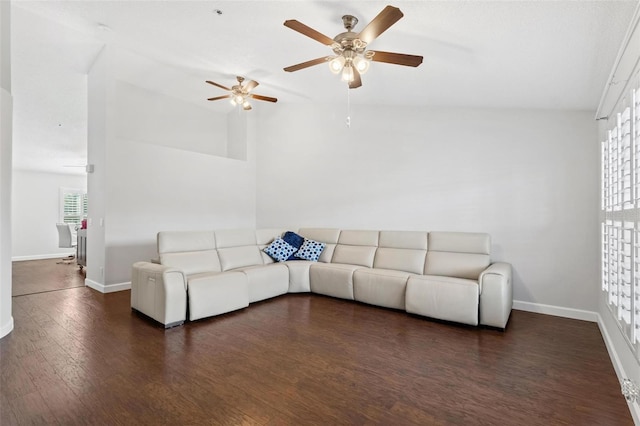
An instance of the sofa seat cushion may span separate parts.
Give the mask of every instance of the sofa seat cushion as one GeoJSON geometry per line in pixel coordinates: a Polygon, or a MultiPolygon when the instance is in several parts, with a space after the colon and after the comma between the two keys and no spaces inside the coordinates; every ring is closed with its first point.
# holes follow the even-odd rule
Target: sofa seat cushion
{"type": "Polygon", "coordinates": [[[405,303],[407,312],[443,320],[452,321],[473,325],[478,325],[479,286],[477,281],[467,279],[427,275],[417,275],[409,277],[407,284],[405,303]]]}
{"type": "Polygon", "coordinates": [[[277,263],[242,268],[235,270],[242,272],[247,276],[248,286],[248,297],[249,303],[252,303],[281,295],[287,293],[289,286],[289,269],[283,264],[277,263]]]}
{"type": "Polygon", "coordinates": [[[189,319],[193,320],[221,314],[246,307],[249,304],[247,275],[242,272],[225,272],[224,273],[198,274],[189,276],[187,282],[187,289],[189,308],[189,319]]]}
{"type": "Polygon", "coordinates": [[[354,296],[355,300],[365,303],[390,308],[405,310],[405,296],[407,280],[415,274],[401,271],[382,269],[359,269],[354,272],[353,278],[354,296]]]}
{"type": "Polygon", "coordinates": [[[309,274],[310,288],[313,293],[322,294],[345,299],[354,300],[353,285],[353,274],[356,270],[364,268],[362,266],[345,264],[319,263],[314,263],[310,268],[309,274]]]}
{"type": "Polygon", "coordinates": [[[311,265],[317,263],[315,262],[303,260],[296,260],[294,261],[287,261],[283,263],[289,268],[289,286],[288,293],[294,293],[309,292],[311,291],[310,286],[309,273],[311,265]]]}

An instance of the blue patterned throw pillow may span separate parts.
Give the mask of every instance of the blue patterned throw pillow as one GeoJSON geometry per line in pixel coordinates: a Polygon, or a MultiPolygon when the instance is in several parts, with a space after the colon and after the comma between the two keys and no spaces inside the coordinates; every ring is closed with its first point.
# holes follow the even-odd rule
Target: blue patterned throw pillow
{"type": "MultiPolygon", "coordinates": [[[[296,248],[296,251],[301,247],[304,241],[304,237],[301,236],[296,233],[291,231],[287,231],[281,238],[292,246],[296,248]]],[[[287,260],[303,260],[298,258],[295,253],[291,255],[287,260]]]]}
{"type": "Polygon", "coordinates": [[[282,239],[297,249],[299,249],[302,245],[304,241],[304,237],[303,237],[296,233],[291,231],[286,231],[282,238],[282,239]]]}
{"type": "Polygon", "coordinates": [[[281,262],[287,260],[297,249],[285,241],[281,238],[276,238],[270,245],[264,248],[264,252],[266,253],[275,260],[281,262]]]}
{"type": "Polygon", "coordinates": [[[299,258],[315,262],[317,262],[321,254],[325,247],[325,243],[320,242],[308,239],[305,239],[304,242],[296,254],[299,258]]]}

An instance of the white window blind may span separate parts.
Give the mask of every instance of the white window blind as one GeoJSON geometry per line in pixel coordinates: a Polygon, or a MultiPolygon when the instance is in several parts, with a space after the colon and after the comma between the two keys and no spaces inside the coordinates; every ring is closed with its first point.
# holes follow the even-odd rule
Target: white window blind
{"type": "Polygon", "coordinates": [[[606,293],[606,299],[613,314],[636,355],[640,360],[640,87],[631,91],[630,96],[624,99],[612,127],[607,131],[605,140],[601,144],[601,207],[603,212],[601,225],[602,275],[601,289],[606,293]]]}
{"type": "Polygon", "coordinates": [[[60,188],[60,221],[64,223],[73,224],[80,224],[83,218],[87,217],[87,209],[88,205],[87,194],[80,190],[67,188],[60,188]]]}

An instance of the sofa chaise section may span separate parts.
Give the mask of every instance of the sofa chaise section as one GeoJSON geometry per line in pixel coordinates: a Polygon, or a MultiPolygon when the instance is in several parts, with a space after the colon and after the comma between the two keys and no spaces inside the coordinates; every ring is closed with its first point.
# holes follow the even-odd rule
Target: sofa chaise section
{"type": "Polygon", "coordinates": [[[506,326],[505,310],[511,311],[510,289],[510,265],[504,264],[493,267],[496,275],[489,275],[491,242],[488,234],[480,233],[445,232],[429,232],[429,245],[423,274],[410,277],[407,284],[406,307],[407,312],[443,320],[452,321],[478,326],[480,314],[484,309],[496,309],[499,313],[484,314],[482,324],[502,328],[506,326]],[[488,302],[481,303],[481,299],[500,299],[495,302],[488,302]],[[484,285],[491,280],[495,282],[484,285]],[[482,298],[483,290],[487,291],[482,298]],[[490,290],[483,289],[486,285],[490,290]]]}

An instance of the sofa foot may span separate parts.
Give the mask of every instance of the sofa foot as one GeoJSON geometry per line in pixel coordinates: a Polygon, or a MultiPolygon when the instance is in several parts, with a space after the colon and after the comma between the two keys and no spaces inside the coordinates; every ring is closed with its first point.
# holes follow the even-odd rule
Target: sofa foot
{"type": "Polygon", "coordinates": [[[134,313],[138,316],[148,320],[156,324],[162,325],[165,329],[171,328],[183,325],[185,321],[177,321],[172,323],[164,324],[136,309],[132,307],[131,310],[134,313]]]}
{"type": "Polygon", "coordinates": [[[488,325],[480,324],[480,327],[491,330],[499,331],[503,333],[506,331],[506,326],[504,327],[500,327],[488,325]]]}

